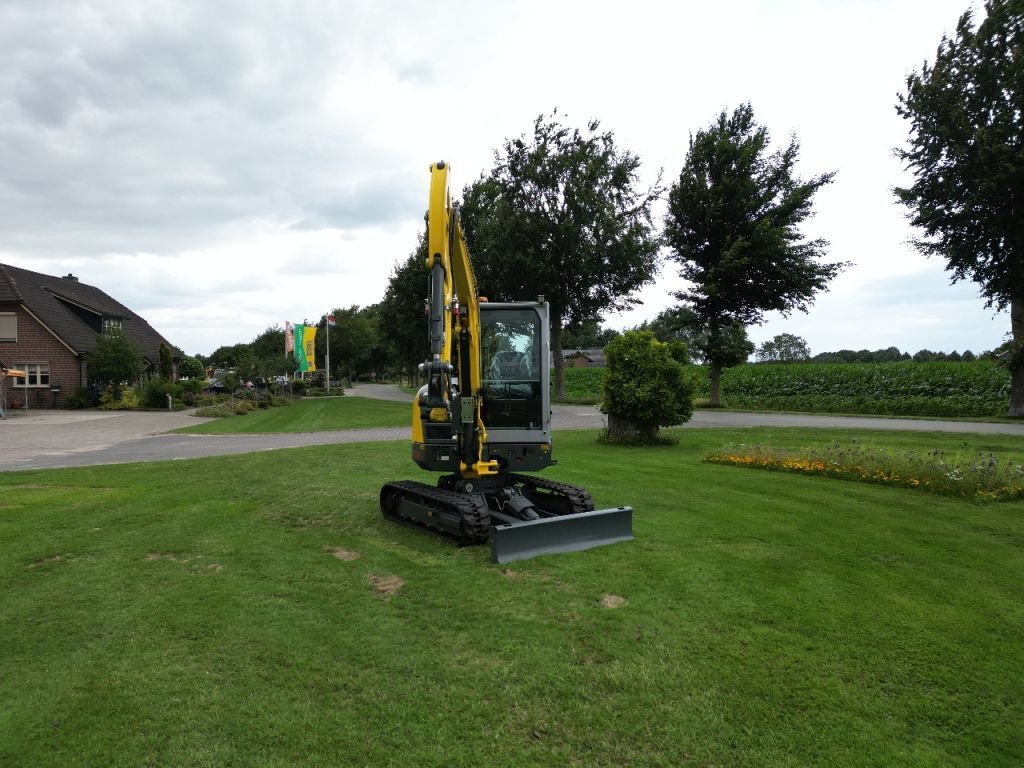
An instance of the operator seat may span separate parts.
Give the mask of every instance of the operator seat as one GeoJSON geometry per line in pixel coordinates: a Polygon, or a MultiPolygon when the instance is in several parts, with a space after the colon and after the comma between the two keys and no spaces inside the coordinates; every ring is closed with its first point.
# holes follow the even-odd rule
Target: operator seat
{"type": "Polygon", "coordinates": [[[527,355],[521,352],[512,350],[499,352],[493,357],[490,368],[490,378],[499,381],[523,381],[532,379],[532,373],[530,363],[527,355]]]}

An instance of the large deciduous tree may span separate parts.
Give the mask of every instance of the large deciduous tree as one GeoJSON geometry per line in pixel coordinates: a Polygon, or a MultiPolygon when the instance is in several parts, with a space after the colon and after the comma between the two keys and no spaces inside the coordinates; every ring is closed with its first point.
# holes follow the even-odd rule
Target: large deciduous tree
{"type": "Polygon", "coordinates": [[[556,393],[564,397],[562,329],[578,329],[609,311],[621,310],[638,302],[632,294],[653,279],[656,272],[659,242],[652,224],[651,207],[661,192],[657,182],[646,190],[640,187],[638,157],[616,145],[612,132],[600,132],[598,121],[590,121],[583,130],[560,124],[557,112],[535,119],[532,135],[506,141],[495,155],[495,168],[464,190],[463,220],[480,290],[492,300],[530,300],[542,295],[550,302],[556,393]]]}
{"type": "Polygon", "coordinates": [[[384,340],[390,348],[392,357],[398,368],[409,376],[410,382],[415,380],[416,367],[429,356],[428,333],[424,305],[428,290],[427,247],[425,235],[421,234],[416,249],[400,264],[395,265],[381,304],[380,317],[380,331],[384,340]]]}
{"type": "Polygon", "coordinates": [[[757,349],[756,356],[760,362],[804,362],[809,361],[811,357],[809,345],[804,339],[793,334],[783,333],[775,336],[770,340],[762,343],[757,349]]]}
{"type": "Polygon", "coordinates": [[[834,173],[826,173],[802,182],[794,173],[799,150],[795,136],[782,148],[771,153],[769,131],[755,122],[752,106],[745,103],[729,114],[723,111],[714,123],[692,136],[682,172],[669,191],[665,235],[671,250],[670,257],[680,264],[680,273],[692,286],[675,294],[690,310],[706,341],[701,351],[711,370],[711,405],[720,405],[720,370],[736,358],[740,348],[753,348],[745,339],[745,326],[760,324],[769,310],[787,315],[795,309],[806,311],[813,299],[845,265],[820,261],[829,243],[823,239],[806,239],[798,228],[811,215],[813,195],[832,180],[834,173]]]}
{"type": "Polygon", "coordinates": [[[1019,0],[990,0],[985,3],[986,16],[975,29],[972,12],[961,15],[954,38],[942,37],[934,63],[908,76],[906,93],[900,94],[897,112],[911,122],[909,146],[896,152],[914,173],[913,185],[895,190],[899,200],[911,210],[911,221],[925,233],[915,244],[922,253],[944,257],[953,282],[970,279],[978,283],[987,307],[1010,310],[1011,340],[1002,350],[1011,373],[1010,416],[1024,417],[1024,117],[1024,3],[1019,0]]]}

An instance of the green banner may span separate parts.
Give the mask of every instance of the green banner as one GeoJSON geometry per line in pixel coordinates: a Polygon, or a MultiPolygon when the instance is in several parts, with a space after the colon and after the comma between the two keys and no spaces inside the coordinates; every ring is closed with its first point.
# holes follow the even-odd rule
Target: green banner
{"type": "Polygon", "coordinates": [[[316,371],[315,358],[315,338],[317,327],[300,324],[294,324],[294,350],[296,362],[296,370],[301,372],[316,371]]]}

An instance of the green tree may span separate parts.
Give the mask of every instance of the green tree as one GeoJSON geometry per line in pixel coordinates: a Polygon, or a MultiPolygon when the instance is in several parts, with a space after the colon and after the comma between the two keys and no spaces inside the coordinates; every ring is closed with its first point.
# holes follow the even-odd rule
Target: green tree
{"type": "Polygon", "coordinates": [[[607,366],[603,386],[603,407],[608,416],[608,438],[613,441],[631,441],[651,442],[656,441],[660,427],[677,425],[689,420],[692,415],[692,387],[683,365],[674,358],[669,344],[658,341],[650,331],[630,330],[612,340],[605,348],[607,366]]]}
{"type": "Polygon", "coordinates": [[[562,335],[562,348],[567,351],[581,349],[602,348],[613,339],[620,335],[620,332],[614,329],[602,327],[600,320],[592,320],[581,324],[577,329],[564,329],[562,335]]]}
{"type": "Polygon", "coordinates": [[[194,357],[186,356],[181,361],[178,366],[179,374],[182,378],[193,379],[201,379],[205,377],[205,369],[201,361],[194,357]]]}
{"type": "Polygon", "coordinates": [[[172,352],[169,346],[164,342],[160,340],[159,349],[159,376],[168,381],[173,381],[174,375],[174,370],[172,352]]]}
{"type": "Polygon", "coordinates": [[[810,349],[806,341],[802,338],[793,334],[778,334],[768,341],[762,343],[756,353],[758,360],[762,362],[803,362],[811,359],[810,349]]]}
{"type": "MultiPolygon", "coordinates": [[[[332,374],[339,378],[353,379],[360,375],[369,372],[378,342],[379,335],[377,330],[375,313],[369,308],[360,308],[357,304],[345,309],[334,309],[332,313],[335,317],[336,327],[330,331],[330,343],[332,374]]],[[[326,367],[327,334],[323,332],[325,320],[321,319],[320,327],[316,337],[316,355],[318,367],[326,367]]]]}
{"type": "Polygon", "coordinates": [[[562,334],[564,329],[577,329],[608,311],[623,309],[636,303],[633,293],[653,279],[657,265],[659,241],[652,226],[651,209],[661,190],[657,183],[643,191],[639,184],[640,159],[616,145],[612,132],[600,132],[598,121],[590,121],[582,131],[559,124],[557,111],[550,116],[541,115],[535,120],[532,135],[506,141],[495,155],[495,168],[464,190],[463,219],[481,293],[497,300],[528,300],[543,295],[550,304],[556,392],[559,398],[565,394],[562,334]]]}
{"type": "Polygon", "coordinates": [[[87,374],[90,381],[103,386],[136,382],[141,375],[144,367],[143,356],[139,348],[119,329],[110,329],[97,337],[96,346],[87,354],[87,374]]]}
{"type": "Polygon", "coordinates": [[[752,107],[745,103],[731,114],[722,112],[714,123],[691,138],[682,172],[669,191],[665,236],[682,275],[693,287],[675,294],[690,310],[707,339],[702,352],[711,369],[711,405],[720,404],[720,373],[730,359],[736,359],[736,343],[745,327],[762,323],[766,312],[777,311],[786,316],[795,309],[806,312],[815,295],[840,271],[844,264],[819,262],[828,244],[822,239],[806,240],[798,228],[811,215],[813,195],[835,175],[828,172],[803,183],[794,174],[799,148],[794,136],[784,148],[769,154],[769,132],[755,122],[752,107]]]}
{"type": "Polygon", "coordinates": [[[987,0],[984,18],[976,28],[971,10],[961,15],[954,38],[942,37],[934,61],[908,77],[906,93],[900,95],[896,111],[910,122],[909,146],[896,152],[914,174],[912,186],[894,189],[899,200],[910,209],[912,223],[925,233],[915,244],[922,253],[944,257],[953,282],[969,279],[977,283],[988,307],[1010,311],[1010,339],[1000,352],[1011,373],[1010,416],[1024,417],[1024,119],[1024,4],[1019,0],[987,0]]]}
{"type": "Polygon", "coordinates": [[[295,370],[295,364],[294,357],[285,353],[284,330],[280,325],[276,324],[267,328],[252,341],[248,346],[252,356],[253,375],[267,377],[289,374],[295,370]]]}
{"type": "Polygon", "coordinates": [[[409,376],[410,382],[415,380],[417,366],[428,357],[429,347],[424,305],[428,290],[427,247],[425,236],[421,233],[415,250],[401,263],[394,266],[389,282],[380,306],[379,327],[382,339],[389,349],[391,358],[395,365],[409,376]]]}

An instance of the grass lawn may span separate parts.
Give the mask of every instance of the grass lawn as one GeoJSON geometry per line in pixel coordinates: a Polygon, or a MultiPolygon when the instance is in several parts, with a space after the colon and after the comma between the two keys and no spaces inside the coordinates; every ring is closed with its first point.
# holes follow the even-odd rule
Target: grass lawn
{"type": "MultiPolygon", "coordinates": [[[[202,460],[0,474],[0,766],[324,766],[353,765],[804,766],[1017,765],[1024,751],[1024,503],[974,504],[915,491],[700,463],[705,451],[730,443],[753,442],[799,446],[849,437],[849,431],[685,430],[678,446],[644,450],[598,445],[595,432],[558,433],[553,476],[588,486],[599,506],[634,505],[636,542],[495,567],[483,548],[463,549],[380,518],[377,491],[384,480],[430,477],[411,464],[406,443],[326,446],[202,460]]],[[[857,432],[858,439],[918,450],[991,450],[1021,456],[1016,438],[857,432]]]]}
{"type": "Polygon", "coordinates": [[[292,433],[389,426],[409,426],[411,418],[411,404],[348,396],[344,397],[325,397],[300,400],[288,406],[257,410],[244,416],[227,417],[176,430],[183,433],[210,434],[292,433]]]}

